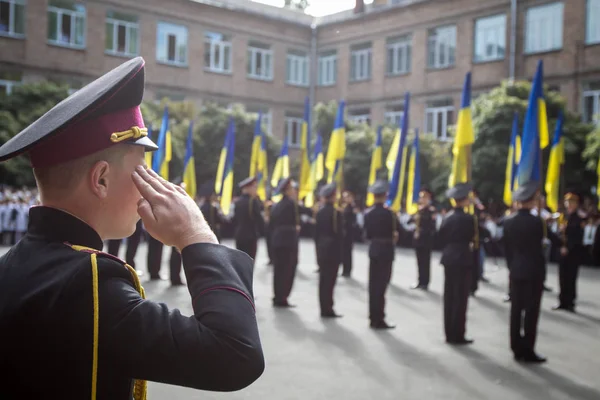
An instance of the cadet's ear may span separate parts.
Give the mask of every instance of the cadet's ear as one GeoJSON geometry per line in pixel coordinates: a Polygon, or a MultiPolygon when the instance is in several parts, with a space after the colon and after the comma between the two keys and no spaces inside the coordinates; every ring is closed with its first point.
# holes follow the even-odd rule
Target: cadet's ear
{"type": "Polygon", "coordinates": [[[107,161],[97,161],[92,167],[90,171],[90,179],[89,183],[92,191],[98,198],[102,199],[106,198],[108,194],[108,190],[110,165],[107,161]]]}

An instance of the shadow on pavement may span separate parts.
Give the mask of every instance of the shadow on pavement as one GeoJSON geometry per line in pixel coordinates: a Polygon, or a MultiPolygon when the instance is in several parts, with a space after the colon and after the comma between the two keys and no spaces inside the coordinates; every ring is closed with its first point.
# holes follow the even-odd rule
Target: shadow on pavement
{"type": "Polygon", "coordinates": [[[562,392],[568,395],[570,399],[593,400],[600,399],[600,390],[582,385],[566,377],[556,373],[549,369],[542,366],[524,366],[524,367],[534,374],[543,379],[547,382],[548,386],[559,389],[562,392]]]}

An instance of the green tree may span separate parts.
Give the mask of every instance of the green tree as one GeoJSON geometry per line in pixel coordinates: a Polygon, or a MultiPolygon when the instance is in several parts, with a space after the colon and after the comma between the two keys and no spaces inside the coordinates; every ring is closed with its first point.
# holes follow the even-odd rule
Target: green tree
{"type": "MultiPolygon", "coordinates": [[[[472,154],[472,168],[473,182],[484,201],[501,200],[504,187],[506,158],[511,135],[513,116],[515,112],[519,115],[519,126],[521,131],[523,125],[531,86],[530,82],[516,82],[512,84],[505,82],[498,87],[474,100],[472,106],[473,124],[476,137],[472,154]]],[[[592,183],[589,172],[583,169],[582,153],[586,144],[586,136],[593,128],[588,124],[582,123],[579,116],[565,110],[566,101],[559,93],[545,90],[545,99],[547,107],[549,134],[551,143],[559,111],[563,110],[565,117],[563,132],[565,140],[565,165],[562,175],[565,188],[572,186],[588,189],[592,183]]],[[[550,145],[543,153],[543,177],[545,177],[550,149],[550,145]]]]}
{"type": "Polygon", "coordinates": [[[285,0],[284,7],[286,8],[290,8],[295,10],[304,11],[309,5],[309,1],[307,0],[285,0]]]}
{"type": "MultiPolygon", "coordinates": [[[[41,82],[22,85],[15,88],[10,96],[0,95],[0,146],[44,114],[51,108],[68,96],[68,86],[50,82],[41,82]]],[[[20,156],[0,164],[0,182],[16,186],[33,186],[35,183],[29,161],[27,156],[20,156]]]]}

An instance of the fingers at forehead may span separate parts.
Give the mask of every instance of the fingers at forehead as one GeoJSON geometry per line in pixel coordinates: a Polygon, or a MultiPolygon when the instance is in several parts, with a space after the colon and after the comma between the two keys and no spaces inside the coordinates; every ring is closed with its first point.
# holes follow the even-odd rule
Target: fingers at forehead
{"type": "MultiPolygon", "coordinates": [[[[138,190],[142,196],[142,197],[151,201],[157,198],[163,194],[157,190],[149,181],[145,180],[141,173],[137,169],[132,175],[132,179],[138,190]]],[[[155,185],[160,185],[159,183],[155,183],[155,185]]]]}
{"type": "Polygon", "coordinates": [[[147,169],[143,167],[139,167],[135,169],[137,173],[138,173],[142,180],[149,184],[156,192],[163,194],[168,192],[168,190],[165,186],[160,180],[158,176],[153,170],[147,169]]]}
{"type": "Polygon", "coordinates": [[[150,176],[155,179],[167,190],[172,191],[174,186],[176,186],[169,182],[163,178],[161,176],[151,169],[146,170],[150,176]]]}
{"type": "Polygon", "coordinates": [[[188,195],[186,191],[181,186],[175,185],[175,189],[182,194],[187,196],[188,195]]]}

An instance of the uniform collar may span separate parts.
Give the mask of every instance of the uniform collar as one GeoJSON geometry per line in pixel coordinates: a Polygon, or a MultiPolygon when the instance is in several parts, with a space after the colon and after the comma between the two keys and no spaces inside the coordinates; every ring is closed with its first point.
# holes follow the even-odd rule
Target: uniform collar
{"type": "Polygon", "coordinates": [[[30,208],[29,217],[28,234],[31,236],[36,236],[49,241],[58,242],[65,242],[73,244],[92,248],[101,251],[103,247],[103,241],[96,231],[86,223],[74,216],[58,209],[42,206],[38,206],[30,208]]]}

